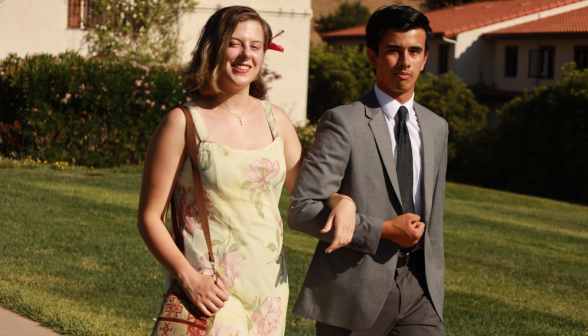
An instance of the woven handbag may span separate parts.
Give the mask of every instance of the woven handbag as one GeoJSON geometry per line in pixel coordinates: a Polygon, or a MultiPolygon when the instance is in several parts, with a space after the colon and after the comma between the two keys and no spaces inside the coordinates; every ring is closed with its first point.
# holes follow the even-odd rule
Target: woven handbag
{"type": "MultiPolygon", "coordinates": [[[[177,281],[174,280],[164,297],[162,306],[151,335],[156,336],[194,336],[205,335],[210,326],[211,322],[190,300],[177,281]]],[[[198,146],[195,141],[197,134],[191,113],[185,106],[180,106],[186,118],[186,139],[188,156],[191,158],[193,182],[195,189],[196,202],[198,209],[206,209],[205,198],[201,176],[198,154],[198,146]]],[[[180,231],[180,223],[175,206],[173,191],[175,184],[175,178],[170,197],[172,212],[172,220],[173,238],[180,251],[184,253],[183,237],[180,231]]],[[[199,217],[205,237],[212,269],[215,269],[207,211],[199,211],[199,217]]],[[[218,278],[216,271],[212,276],[216,284],[218,278]]]]}

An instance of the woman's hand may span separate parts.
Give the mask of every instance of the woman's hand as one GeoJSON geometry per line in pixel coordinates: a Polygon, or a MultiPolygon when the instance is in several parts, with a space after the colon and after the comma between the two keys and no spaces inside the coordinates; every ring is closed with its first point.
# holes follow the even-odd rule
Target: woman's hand
{"type": "Polygon", "coordinates": [[[218,279],[216,285],[214,282],[212,276],[201,274],[193,270],[188,276],[179,282],[184,291],[193,304],[205,315],[209,317],[215,314],[222,308],[229,297],[224,284],[220,278],[218,279]]]}
{"type": "Polygon", "coordinates": [[[335,231],[334,238],[331,245],[325,250],[326,253],[330,253],[339,248],[345,246],[351,242],[355,228],[355,223],[356,207],[354,202],[350,197],[339,194],[333,194],[326,203],[332,209],[326,224],[324,228],[320,231],[323,233],[328,233],[335,225],[335,231]]]}

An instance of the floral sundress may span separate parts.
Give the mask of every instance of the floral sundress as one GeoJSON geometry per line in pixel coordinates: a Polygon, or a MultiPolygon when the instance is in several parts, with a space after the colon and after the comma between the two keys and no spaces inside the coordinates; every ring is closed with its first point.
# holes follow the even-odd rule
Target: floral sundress
{"type": "MultiPolygon", "coordinates": [[[[266,101],[261,101],[273,136],[273,142],[260,150],[239,150],[230,148],[212,141],[195,107],[190,104],[183,105],[190,109],[201,143],[198,151],[208,214],[214,259],[217,273],[226,286],[230,297],[224,307],[214,316],[210,336],[246,336],[250,335],[271,336],[284,335],[289,290],[283,245],[283,225],[278,207],[279,200],[286,173],[283,141],[279,136],[271,105],[266,101]]],[[[199,220],[193,185],[190,160],[186,158],[177,179],[174,191],[177,212],[181,215],[181,229],[184,241],[186,258],[197,271],[203,274],[213,273],[202,228],[199,220]]],[[[171,276],[167,274],[167,287],[171,285],[171,276]]]]}

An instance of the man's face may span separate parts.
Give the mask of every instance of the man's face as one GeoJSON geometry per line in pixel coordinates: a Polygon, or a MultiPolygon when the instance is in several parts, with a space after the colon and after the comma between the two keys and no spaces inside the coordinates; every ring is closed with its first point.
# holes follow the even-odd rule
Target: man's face
{"type": "Polygon", "coordinates": [[[379,54],[377,55],[372,49],[368,48],[367,53],[372,68],[376,69],[376,76],[378,87],[383,91],[392,97],[404,103],[409,100],[413,93],[415,84],[420,72],[424,69],[428,54],[425,54],[426,36],[424,29],[419,28],[406,31],[401,31],[390,29],[385,32],[382,40],[379,45],[379,54]]]}

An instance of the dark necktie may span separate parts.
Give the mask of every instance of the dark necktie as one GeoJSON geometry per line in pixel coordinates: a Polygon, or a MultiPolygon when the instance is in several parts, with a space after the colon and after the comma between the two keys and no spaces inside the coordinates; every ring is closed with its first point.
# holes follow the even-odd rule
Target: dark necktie
{"type": "Polygon", "coordinates": [[[413,157],[410,137],[406,121],[408,111],[405,106],[401,106],[398,111],[398,132],[397,155],[396,169],[398,180],[403,210],[404,213],[409,213],[416,214],[413,197],[413,157]]]}

